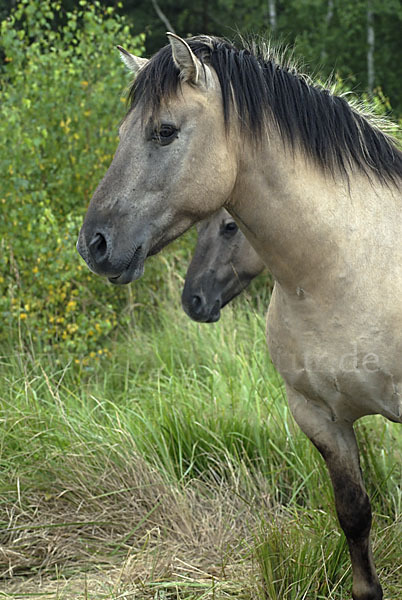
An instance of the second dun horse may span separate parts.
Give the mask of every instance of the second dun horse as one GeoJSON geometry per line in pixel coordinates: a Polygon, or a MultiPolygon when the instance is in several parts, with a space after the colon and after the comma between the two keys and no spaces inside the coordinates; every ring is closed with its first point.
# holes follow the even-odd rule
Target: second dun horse
{"type": "Polygon", "coordinates": [[[230,214],[225,209],[221,209],[210,217],[197,224],[198,238],[193,258],[187,272],[182,297],[182,305],[184,310],[193,320],[201,322],[216,322],[220,317],[220,310],[235,297],[243,291],[252,280],[265,268],[265,264],[243,234],[230,214]]]}
{"type": "Polygon", "coordinates": [[[78,239],[78,250],[91,269],[116,284],[125,284],[143,275],[144,261],[193,225],[225,206],[276,280],[268,315],[267,340],[272,359],[285,382],[289,405],[294,418],[325,459],[331,477],[339,521],[348,543],[353,570],[353,600],[380,600],[383,595],[373,561],[370,539],[371,507],[362,479],[353,422],[367,414],[379,414],[402,423],[402,203],[401,199],[402,155],[390,138],[342,98],[316,86],[253,46],[239,49],[219,39],[203,35],[185,40],[169,33],[169,43],[147,62],[121,49],[123,59],[136,76],[131,91],[131,107],[120,128],[120,142],[109,169],[93,195],[78,239]]]}

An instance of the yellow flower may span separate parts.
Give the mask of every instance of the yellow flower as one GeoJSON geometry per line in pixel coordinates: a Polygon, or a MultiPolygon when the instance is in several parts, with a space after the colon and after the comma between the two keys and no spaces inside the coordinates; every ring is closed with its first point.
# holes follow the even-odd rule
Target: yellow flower
{"type": "Polygon", "coordinates": [[[66,310],[69,311],[73,311],[75,308],[77,304],[77,302],[73,300],[70,300],[67,305],[66,310]]]}
{"type": "Polygon", "coordinates": [[[89,85],[88,81],[81,81],[81,84],[83,88],[85,88],[89,85]]]}
{"type": "Polygon", "coordinates": [[[27,314],[25,313],[21,313],[20,315],[20,319],[23,320],[27,319],[27,314]]]}
{"type": "Polygon", "coordinates": [[[37,266],[35,266],[32,271],[33,271],[34,275],[35,274],[39,272],[39,270],[37,266]]]}

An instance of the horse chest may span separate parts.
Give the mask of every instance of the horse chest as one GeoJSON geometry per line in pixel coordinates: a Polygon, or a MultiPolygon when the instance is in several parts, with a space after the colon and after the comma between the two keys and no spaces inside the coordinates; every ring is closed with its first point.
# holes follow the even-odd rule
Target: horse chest
{"type": "Polygon", "coordinates": [[[302,311],[292,310],[292,303],[286,303],[277,288],[272,297],[267,320],[267,341],[273,363],[287,384],[306,397],[327,407],[333,418],[340,418],[352,421],[366,414],[381,414],[394,421],[402,421],[402,341],[386,330],[365,322],[364,315],[351,321],[338,317],[336,311],[331,317],[315,315],[313,310],[302,311]]]}

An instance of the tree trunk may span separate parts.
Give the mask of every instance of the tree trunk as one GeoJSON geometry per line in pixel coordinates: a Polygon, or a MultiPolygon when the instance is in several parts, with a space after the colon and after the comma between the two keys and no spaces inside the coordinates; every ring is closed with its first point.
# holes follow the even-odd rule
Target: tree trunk
{"type": "Polygon", "coordinates": [[[368,0],[367,5],[367,72],[368,92],[371,96],[373,94],[375,75],[374,57],[375,43],[374,16],[372,7],[371,0],[368,0]]]}
{"type": "Polygon", "coordinates": [[[323,63],[326,59],[327,55],[326,48],[326,39],[334,11],[334,0],[328,0],[326,16],[325,17],[325,22],[323,34],[323,38],[321,54],[320,58],[323,63]]]}
{"type": "Polygon", "coordinates": [[[269,21],[271,29],[271,31],[275,31],[277,23],[276,22],[276,7],[275,0],[268,0],[269,21]]]}
{"type": "Polygon", "coordinates": [[[164,12],[161,9],[157,1],[158,0],[151,0],[156,13],[160,19],[164,24],[168,32],[175,33],[175,31],[164,12]]]}

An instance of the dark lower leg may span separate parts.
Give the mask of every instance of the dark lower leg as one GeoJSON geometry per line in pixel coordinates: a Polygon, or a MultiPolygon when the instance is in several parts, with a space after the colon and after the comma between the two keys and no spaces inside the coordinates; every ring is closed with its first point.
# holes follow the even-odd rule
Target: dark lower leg
{"type": "Polygon", "coordinates": [[[353,577],[353,588],[352,592],[353,600],[381,600],[383,596],[373,561],[370,539],[370,534],[372,517],[369,499],[362,484],[360,485],[346,471],[340,476],[336,468],[331,467],[327,459],[327,464],[329,468],[334,489],[336,508],[340,524],[345,534],[348,544],[351,558],[353,577]]]}
{"type": "Polygon", "coordinates": [[[335,420],[325,404],[314,403],[291,388],[288,388],[288,400],[294,418],[304,432],[319,450],[326,462],[331,478],[334,490],[336,508],[339,521],[347,539],[351,558],[353,578],[352,600],[382,600],[383,596],[374,565],[370,541],[371,517],[371,509],[369,499],[365,490],[360,468],[358,449],[352,424],[335,420]]]}
{"type": "Polygon", "coordinates": [[[343,431],[342,442],[347,441],[348,454],[344,454],[341,450],[343,443],[335,450],[324,447],[320,447],[319,443],[314,442],[326,461],[330,474],[334,490],[336,508],[339,521],[348,543],[351,559],[353,577],[352,600],[382,600],[383,596],[375,568],[371,549],[370,534],[372,518],[370,502],[362,480],[353,428],[347,435],[343,431]]]}

